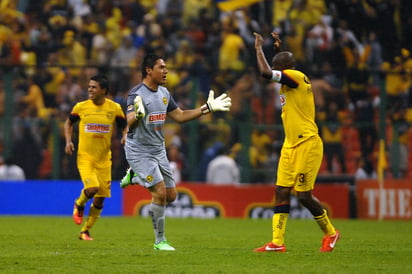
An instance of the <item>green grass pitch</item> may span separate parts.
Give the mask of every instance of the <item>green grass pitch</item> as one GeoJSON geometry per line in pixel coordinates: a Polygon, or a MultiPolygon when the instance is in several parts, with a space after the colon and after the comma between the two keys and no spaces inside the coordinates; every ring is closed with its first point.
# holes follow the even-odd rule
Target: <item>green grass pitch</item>
{"type": "Polygon", "coordinates": [[[166,223],[167,238],[177,250],[173,252],[153,250],[153,233],[150,219],[137,217],[101,217],[91,232],[94,241],[81,241],[77,239],[80,227],[75,225],[69,217],[0,216],[0,273],[412,273],[412,221],[388,221],[332,220],[343,236],[332,253],[319,253],[321,233],[314,220],[289,220],[286,235],[287,253],[253,253],[253,248],[260,246],[271,239],[271,220],[231,219],[181,219],[167,218],[166,223]]]}

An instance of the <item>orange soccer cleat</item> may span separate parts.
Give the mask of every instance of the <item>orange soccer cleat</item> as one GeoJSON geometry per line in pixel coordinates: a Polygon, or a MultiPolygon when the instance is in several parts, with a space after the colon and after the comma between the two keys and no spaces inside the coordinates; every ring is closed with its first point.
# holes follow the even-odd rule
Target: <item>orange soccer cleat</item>
{"type": "Polygon", "coordinates": [[[94,239],[90,236],[90,235],[89,231],[82,231],[81,233],[80,231],[79,239],[82,240],[90,241],[94,239]]]}
{"type": "Polygon", "coordinates": [[[73,213],[72,217],[75,224],[80,225],[82,223],[83,219],[84,207],[78,206],[75,202],[74,204],[73,213]]]}
{"type": "Polygon", "coordinates": [[[335,245],[341,236],[339,231],[337,229],[335,235],[330,236],[326,235],[323,237],[322,241],[322,245],[320,249],[320,252],[329,252],[333,251],[335,245]]]}
{"type": "Polygon", "coordinates": [[[257,248],[254,249],[255,252],[286,252],[286,248],[285,245],[277,245],[271,242],[269,242],[261,247],[257,248]]]}

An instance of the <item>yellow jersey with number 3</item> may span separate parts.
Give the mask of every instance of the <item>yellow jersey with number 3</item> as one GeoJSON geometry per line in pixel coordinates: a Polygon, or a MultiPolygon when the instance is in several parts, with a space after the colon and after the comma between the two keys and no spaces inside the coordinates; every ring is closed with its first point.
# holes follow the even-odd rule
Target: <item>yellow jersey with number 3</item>
{"type": "Polygon", "coordinates": [[[283,83],[280,90],[280,100],[282,108],[281,118],[282,118],[285,135],[284,147],[293,147],[315,135],[318,135],[318,128],[315,122],[315,107],[314,98],[310,81],[308,77],[303,73],[297,70],[288,69],[282,71],[282,77],[287,77],[298,85],[293,88],[283,83]]]}

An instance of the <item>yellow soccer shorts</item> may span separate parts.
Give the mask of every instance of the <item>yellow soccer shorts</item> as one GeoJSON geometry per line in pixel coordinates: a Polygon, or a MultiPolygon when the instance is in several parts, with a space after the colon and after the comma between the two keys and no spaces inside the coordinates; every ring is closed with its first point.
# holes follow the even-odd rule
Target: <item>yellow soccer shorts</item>
{"type": "Polygon", "coordinates": [[[95,196],[96,197],[111,197],[111,192],[110,188],[111,186],[111,164],[107,165],[103,167],[97,167],[93,161],[77,158],[77,162],[79,173],[85,189],[93,187],[99,187],[99,190],[95,196]]]}
{"type": "Polygon", "coordinates": [[[292,148],[282,147],[281,153],[278,166],[277,177],[277,181],[276,185],[284,187],[294,187],[295,191],[301,192],[313,190],[315,183],[323,158],[323,143],[320,137],[317,135],[312,137],[292,148]]]}

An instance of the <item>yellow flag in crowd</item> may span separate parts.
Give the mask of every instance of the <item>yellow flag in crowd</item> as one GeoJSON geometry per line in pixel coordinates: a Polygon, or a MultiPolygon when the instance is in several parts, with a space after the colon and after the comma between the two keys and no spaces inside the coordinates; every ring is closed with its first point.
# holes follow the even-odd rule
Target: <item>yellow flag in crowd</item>
{"type": "Polygon", "coordinates": [[[226,12],[228,11],[237,10],[235,9],[246,7],[251,5],[263,1],[261,0],[215,0],[219,9],[226,12]]]}
{"type": "Polygon", "coordinates": [[[384,175],[384,171],[387,166],[386,156],[385,149],[385,144],[384,140],[380,140],[379,143],[378,162],[377,168],[378,174],[378,178],[380,182],[383,180],[384,175]]]}

